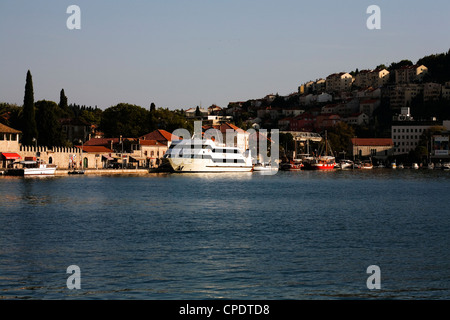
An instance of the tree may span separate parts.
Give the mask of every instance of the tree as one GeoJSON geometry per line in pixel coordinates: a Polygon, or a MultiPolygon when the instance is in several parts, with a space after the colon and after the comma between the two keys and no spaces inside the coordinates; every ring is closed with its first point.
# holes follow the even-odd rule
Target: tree
{"type": "Polygon", "coordinates": [[[334,127],[328,131],[328,139],[330,144],[333,151],[337,153],[344,151],[344,152],[349,153],[350,151],[350,144],[351,138],[355,137],[355,133],[354,128],[344,122],[340,122],[334,127]]]}
{"type": "Polygon", "coordinates": [[[150,106],[150,112],[154,112],[156,109],[156,107],[154,103],[152,102],[150,106]]]}
{"type": "Polygon", "coordinates": [[[50,147],[55,146],[59,146],[63,145],[63,141],[61,125],[58,118],[59,111],[59,107],[55,102],[51,101],[43,100],[36,102],[36,114],[37,126],[39,137],[39,144],[41,145],[50,147]]]}
{"type": "Polygon", "coordinates": [[[202,115],[201,111],[200,110],[199,106],[196,107],[195,116],[197,117],[201,117],[202,115]]]}
{"type": "Polygon", "coordinates": [[[67,108],[68,110],[68,100],[66,96],[65,95],[64,89],[62,89],[60,93],[60,97],[59,108],[65,111],[67,108]]]}
{"type": "Polygon", "coordinates": [[[148,116],[149,112],[148,110],[139,106],[125,103],[120,103],[120,104],[106,109],[102,114],[102,118],[100,124],[100,129],[104,132],[106,137],[118,137],[121,135],[127,138],[135,138],[143,135],[149,132],[148,116]]]}
{"type": "Polygon", "coordinates": [[[22,113],[22,122],[21,120],[22,128],[21,126],[22,134],[22,144],[27,145],[32,145],[34,137],[36,139],[38,138],[38,134],[35,116],[34,95],[33,89],[32,76],[30,70],[28,70],[26,78],[25,92],[24,97],[24,103],[22,113]]]}

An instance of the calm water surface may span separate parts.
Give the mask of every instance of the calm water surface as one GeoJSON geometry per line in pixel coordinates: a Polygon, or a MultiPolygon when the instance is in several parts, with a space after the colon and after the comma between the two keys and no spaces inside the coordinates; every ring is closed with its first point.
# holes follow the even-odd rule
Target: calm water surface
{"type": "Polygon", "coordinates": [[[145,176],[81,176],[38,178],[20,178],[0,177],[0,298],[8,299],[321,299],[371,298],[394,299],[450,299],[449,201],[450,185],[450,172],[439,171],[374,169],[370,170],[323,172],[280,172],[273,177],[257,174],[157,174],[145,176]],[[68,290],[66,268],[77,264],[81,270],[81,290],[68,290]],[[381,290],[367,290],[367,268],[377,264],[381,270],[381,290]]]}

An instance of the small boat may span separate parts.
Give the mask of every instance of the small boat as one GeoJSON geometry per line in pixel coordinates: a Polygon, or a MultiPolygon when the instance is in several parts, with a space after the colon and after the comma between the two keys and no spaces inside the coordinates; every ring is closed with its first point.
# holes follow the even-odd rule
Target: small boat
{"type": "Polygon", "coordinates": [[[83,170],[71,170],[73,171],[69,171],[68,174],[73,175],[78,175],[83,174],[86,172],[83,170]]]}
{"type": "Polygon", "coordinates": [[[450,162],[445,162],[447,163],[443,163],[441,167],[443,171],[444,170],[450,170],[450,162]]]}
{"type": "Polygon", "coordinates": [[[288,162],[285,162],[280,164],[280,170],[285,171],[300,171],[304,166],[303,161],[301,160],[295,159],[288,162]]]}
{"type": "Polygon", "coordinates": [[[394,161],[392,164],[391,162],[391,167],[392,169],[396,169],[397,167],[396,163],[394,161]]]}
{"type": "Polygon", "coordinates": [[[13,163],[13,167],[15,165],[19,167],[7,169],[6,175],[17,176],[25,176],[48,175],[54,175],[56,171],[57,166],[53,164],[48,164],[41,160],[35,158],[37,157],[25,157],[25,160],[23,161],[13,163]]]}
{"type": "Polygon", "coordinates": [[[345,159],[341,160],[340,159],[339,165],[341,169],[352,169],[354,164],[352,160],[348,160],[345,159]]]}
{"type": "Polygon", "coordinates": [[[435,165],[434,167],[434,163],[429,163],[427,166],[427,168],[431,170],[434,169],[435,165]]]}
{"type": "Polygon", "coordinates": [[[362,169],[373,169],[373,165],[370,161],[366,161],[362,163],[361,168],[362,169]]]}
{"type": "Polygon", "coordinates": [[[412,166],[413,169],[419,169],[419,165],[417,163],[413,163],[412,166]]]}
{"type": "Polygon", "coordinates": [[[398,167],[400,169],[404,169],[404,165],[403,164],[399,164],[398,167]]]}
{"type": "Polygon", "coordinates": [[[258,163],[254,165],[253,170],[255,172],[265,172],[278,171],[278,166],[271,166],[270,164],[266,164],[258,163]]]}

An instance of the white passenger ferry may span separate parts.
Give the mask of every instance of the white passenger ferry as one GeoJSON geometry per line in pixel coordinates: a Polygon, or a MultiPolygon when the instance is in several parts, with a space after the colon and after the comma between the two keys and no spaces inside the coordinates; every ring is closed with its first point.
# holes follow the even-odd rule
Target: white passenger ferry
{"type": "Polygon", "coordinates": [[[53,164],[46,164],[43,160],[39,160],[34,157],[26,157],[24,161],[17,162],[13,164],[14,168],[9,168],[6,172],[7,175],[18,176],[27,176],[48,175],[54,175],[57,168],[57,166],[53,164]]]}
{"type": "Polygon", "coordinates": [[[171,145],[163,157],[163,161],[168,161],[172,169],[176,172],[251,172],[253,167],[251,155],[249,150],[242,153],[240,149],[236,147],[228,147],[221,144],[216,144],[212,139],[184,139],[186,140],[173,141],[171,145]]]}

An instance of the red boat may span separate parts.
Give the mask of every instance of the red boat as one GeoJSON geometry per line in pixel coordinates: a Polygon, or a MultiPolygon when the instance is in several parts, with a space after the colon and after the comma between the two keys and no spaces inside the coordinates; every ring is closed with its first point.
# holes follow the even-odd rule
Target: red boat
{"type": "Polygon", "coordinates": [[[290,161],[285,163],[281,163],[280,168],[280,170],[287,171],[297,171],[301,170],[304,166],[301,160],[292,160],[290,161]]]}
{"type": "Polygon", "coordinates": [[[308,170],[334,170],[336,165],[335,158],[334,156],[330,156],[328,155],[329,147],[327,137],[327,133],[325,130],[325,150],[324,154],[323,153],[318,153],[324,155],[322,155],[314,157],[310,157],[305,161],[303,169],[308,170]]]}
{"type": "Polygon", "coordinates": [[[304,169],[307,170],[334,170],[335,168],[336,163],[335,161],[335,157],[329,156],[319,156],[321,157],[316,157],[310,160],[304,164],[304,169]]]}

